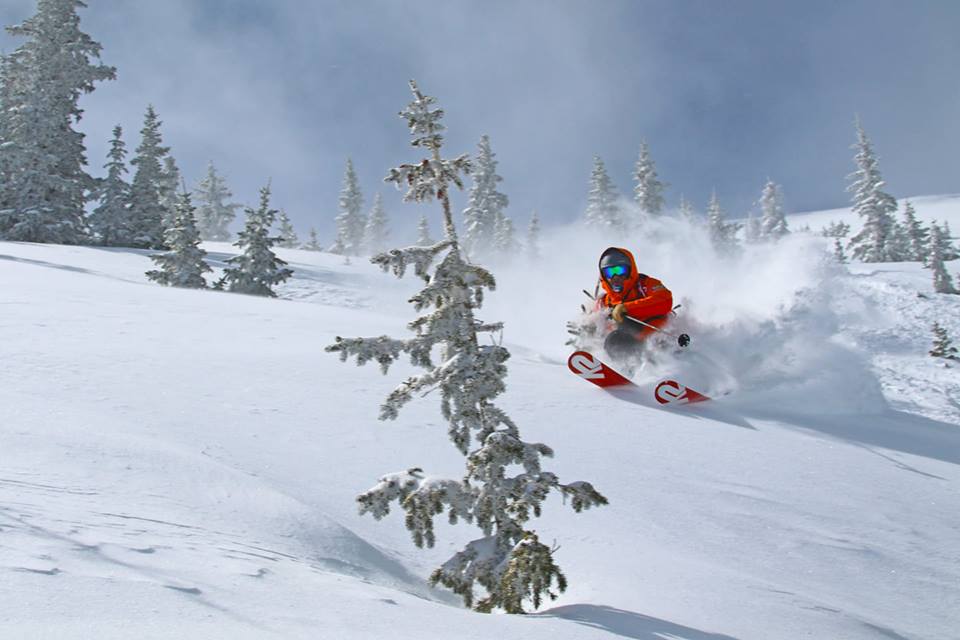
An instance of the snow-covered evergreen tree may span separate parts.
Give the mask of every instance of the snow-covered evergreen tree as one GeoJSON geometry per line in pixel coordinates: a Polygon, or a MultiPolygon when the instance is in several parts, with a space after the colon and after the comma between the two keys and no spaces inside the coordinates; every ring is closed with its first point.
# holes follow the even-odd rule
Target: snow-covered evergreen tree
{"type": "Polygon", "coordinates": [[[789,233],[787,222],[784,212],[782,192],[779,185],[768,179],[763,189],[758,205],[761,212],[759,235],[762,240],[778,240],[789,233]]]}
{"type": "Polygon", "coordinates": [[[122,128],[118,124],[114,129],[106,166],[107,176],[99,187],[100,204],[90,215],[89,224],[96,240],[101,244],[107,246],[129,246],[133,243],[130,214],[130,186],[123,177],[128,170],[125,164],[126,151],[122,136],[122,128]]]}
{"type": "Polygon", "coordinates": [[[943,229],[934,221],[930,226],[929,256],[926,263],[933,273],[934,290],[938,293],[953,294],[959,293],[954,286],[952,279],[945,266],[945,255],[949,242],[943,229]]]}
{"type": "Polygon", "coordinates": [[[302,248],[309,251],[323,251],[322,246],[319,242],[317,234],[316,229],[311,227],[309,234],[309,241],[304,244],[302,248]]]}
{"type": "Polygon", "coordinates": [[[844,251],[842,242],[839,237],[834,237],[834,257],[839,264],[844,264],[848,262],[848,259],[844,251]]]}
{"type": "Polygon", "coordinates": [[[178,189],[182,182],[181,174],[175,160],[170,154],[163,158],[163,166],[161,174],[159,198],[160,203],[164,210],[163,223],[164,232],[174,224],[180,199],[178,189]]]}
{"type": "Polygon", "coordinates": [[[92,61],[100,58],[101,46],[80,29],[78,9],[87,5],[79,0],[38,0],[36,13],[21,24],[7,28],[9,34],[27,40],[4,60],[2,76],[0,130],[3,144],[0,148],[0,181],[3,193],[0,214],[0,235],[10,240],[71,244],[83,242],[88,238],[84,210],[85,203],[98,184],[86,171],[84,135],[73,128],[83,114],[78,103],[82,94],[93,92],[96,82],[115,78],[115,69],[92,61]]]}
{"type": "Polygon", "coordinates": [[[661,214],[665,202],[663,194],[666,185],[659,180],[654,163],[650,155],[647,143],[642,140],[640,148],[639,157],[636,163],[634,173],[635,186],[634,191],[634,198],[642,214],[646,216],[657,216],[661,214]]]}
{"type": "Polygon", "coordinates": [[[386,249],[389,236],[389,220],[383,206],[381,193],[377,193],[374,200],[373,206],[367,217],[364,236],[364,245],[367,252],[371,255],[378,254],[386,249]]]}
{"type": "Polygon", "coordinates": [[[678,211],[680,219],[685,221],[692,226],[698,226],[703,222],[696,214],[691,203],[681,193],[678,211]]]}
{"type": "Polygon", "coordinates": [[[336,218],[337,234],[336,242],[331,251],[335,253],[340,253],[350,256],[360,255],[363,249],[363,240],[366,221],[362,211],[363,199],[352,160],[348,158],[346,165],[342,188],[339,199],[339,213],[336,218]]]}
{"type": "Polygon", "coordinates": [[[147,108],[141,135],[141,142],[131,163],[136,169],[131,188],[131,219],[135,246],[158,249],[164,248],[164,219],[166,210],[161,200],[164,192],[164,172],[163,161],[170,148],[162,145],[160,130],[161,123],[152,105],[147,108]]]}
{"type": "Polygon", "coordinates": [[[497,163],[488,135],[482,135],[478,144],[478,152],[472,169],[473,185],[469,193],[468,203],[463,213],[465,227],[463,241],[463,248],[474,260],[488,257],[494,252],[499,252],[499,241],[498,232],[502,231],[503,210],[509,205],[508,197],[496,189],[503,178],[497,174],[497,163]]]}
{"type": "Polygon", "coordinates": [[[833,221],[821,230],[821,235],[825,237],[844,238],[849,234],[851,228],[850,225],[842,221],[833,221]]]}
{"type": "Polygon", "coordinates": [[[847,190],[853,193],[853,209],[863,220],[863,229],[850,240],[848,248],[852,250],[853,258],[868,262],[879,262],[891,259],[891,247],[888,246],[894,232],[894,213],[897,209],[896,200],[890,195],[883,191],[884,182],[880,174],[879,165],[871,144],[858,118],[855,123],[858,141],[851,147],[857,150],[855,161],[858,170],[849,176],[852,181],[847,190]]]}
{"type": "Polygon", "coordinates": [[[929,230],[922,225],[916,217],[914,208],[909,201],[905,201],[903,209],[903,224],[909,244],[909,255],[908,260],[922,262],[926,261],[929,252],[928,248],[929,240],[929,230]]]}
{"type": "Polygon", "coordinates": [[[407,187],[406,201],[441,201],[445,240],[431,246],[396,249],[372,258],[375,263],[401,277],[410,267],[426,284],[411,300],[420,316],[409,325],[416,334],[406,341],[388,337],[338,339],[326,349],[340,354],[342,360],[355,356],[359,365],[375,360],[385,372],[405,352],[424,373],[408,379],[392,392],[381,407],[381,419],[394,419],[405,404],[428,390],[438,389],[449,436],[467,462],[463,479],[428,477],[419,467],[383,476],[377,485],[358,497],[361,511],[380,519],[387,515],[394,501],[406,512],[406,524],[417,547],[435,545],[434,518],[446,511],[451,522],[462,520],[478,525],[482,534],[431,574],[430,584],[442,584],[462,596],[466,604],[484,612],[498,607],[510,613],[521,613],[526,599],[538,606],[544,596],[555,598],[553,583],[562,591],[567,581],[553,561],[553,550],[539,542],[526,525],[531,516],[539,516],[542,502],[552,489],[564,495],[576,512],[607,501],[586,481],[562,485],[556,475],[541,469],[541,457],[553,455],[545,444],[523,442],[516,424],[492,402],[505,388],[507,348],[478,338],[480,334],[502,331],[502,323],[482,323],[474,314],[481,306],[484,290],[495,288],[494,278],[487,270],[467,262],[460,246],[447,194],[451,187],[462,188],[461,174],[470,171],[470,157],[464,154],[453,160],[441,158],[443,112],[411,82],[415,99],[402,113],[414,137],[413,146],[426,150],[430,157],[392,169],[386,180],[407,187]],[[478,585],[487,591],[483,599],[475,600],[478,585]]]}
{"type": "Polygon", "coordinates": [[[430,234],[429,223],[425,215],[421,215],[418,224],[418,235],[416,243],[416,246],[424,247],[433,245],[435,243],[430,234]]]}
{"type": "Polygon", "coordinates": [[[229,202],[233,195],[227,186],[224,178],[219,175],[212,161],[208,165],[207,175],[199,183],[194,192],[194,197],[197,203],[197,220],[201,235],[204,240],[215,241],[226,241],[230,240],[229,226],[236,217],[236,211],[241,205],[229,202]]]}
{"type": "Polygon", "coordinates": [[[299,244],[299,240],[294,228],[285,210],[279,210],[279,225],[278,246],[285,248],[296,248],[299,244]]]}
{"type": "Polygon", "coordinates": [[[952,231],[951,233],[949,222],[945,220],[941,228],[943,241],[943,256],[945,261],[951,261],[960,258],[960,252],[953,240],[952,231]]]}
{"type": "Polygon", "coordinates": [[[165,244],[170,250],[161,254],[150,256],[159,268],[146,273],[147,277],[163,285],[187,288],[207,288],[203,274],[212,270],[204,260],[206,253],[200,246],[201,238],[196,224],[195,211],[188,193],[184,190],[177,198],[174,216],[169,227],[165,231],[165,244]]]}
{"type": "Polygon", "coordinates": [[[931,327],[934,335],[933,347],[929,352],[930,356],[953,360],[959,359],[957,358],[958,349],[952,345],[952,341],[948,335],[947,331],[936,320],[931,327]]]}
{"type": "Polygon", "coordinates": [[[512,219],[500,212],[497,217],[495,222],[494,251],[498,261],[504,262],[509,261],[518,248],[518,243],[515,236],[515,230],[512,219]]]}
{"type": "Polygon", "coordinates": [[[530,223],[528,227],[526,245],[528,258],[533,259],[538,259],[541,254],[541,231],[539,218],[537,212],[534,210],[531,215],[530,223]]]}
{"type": "Polygon", "coordinates": [[[616,190],[605,168],[603,161],[599,156],[595,156],[593,169],[591,173],[590,186],[588,197],[588,204],[585,214],[586,223],[589,227],[602,230],[609,234],[622,232],[625,227],[623,213],[619,204],[616,190]]]}
{"type": "Polygon", "coordinates": [[[246,218],[245,229],[238,234],[238,240],[233,244],[241,249],[242,253],[227,260],[230,266],[225,269],[223,277],[217,284],[217,288],[225,288],[232,292],[272,297],[276,296],[272,287],[283,282],[294,272],[286,267],[287,263],[276,256],[271,248],[279,242],[279,238],[268,235],[278,212],[270,207],[271,186],[267,185],[260,190],[260,203],[257,209],[245,208],[246,218]]]}
{"type": "Polygon", "coordinates": [[[737,246],[736,234],[740,227],[739,224],[725,222],[725,215],[715,191],[714,191],[708,204],[707,213],[707,226],[710,239],[715,250],[721,254],[728,254],[734,251],[737,246]]]}

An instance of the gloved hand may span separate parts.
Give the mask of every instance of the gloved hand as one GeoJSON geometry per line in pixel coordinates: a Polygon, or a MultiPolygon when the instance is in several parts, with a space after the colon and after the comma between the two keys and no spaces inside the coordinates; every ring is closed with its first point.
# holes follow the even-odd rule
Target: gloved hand
{"type": "Polygon", "coordinates": [[[622,323],[625,319],[626,311],[625,305],[621,303],[616,305],[613,309],[611,313],[611,317],[614,321],[618,323],[622,323]]]}

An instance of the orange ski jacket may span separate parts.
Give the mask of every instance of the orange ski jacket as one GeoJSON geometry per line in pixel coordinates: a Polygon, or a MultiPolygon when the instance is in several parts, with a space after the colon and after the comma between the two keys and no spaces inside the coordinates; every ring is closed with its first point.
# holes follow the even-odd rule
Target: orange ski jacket
{"type": "Polygon", "coordinates": [[[597,298],[597,309],[611,308],[621,303],[625,305],[625,310],[628,315],[639,320],[646,320],[653,317],[669,315],[673,308],[673,300],[671,291],[665,287],[660,280],[638,272],[633,254],[626,249],[615,247],[629,258],[631,265],[630,276],[625,279],[623,288],[621,292],[615,292],[601,275],[600,282],[606,294],[597,298]]]}

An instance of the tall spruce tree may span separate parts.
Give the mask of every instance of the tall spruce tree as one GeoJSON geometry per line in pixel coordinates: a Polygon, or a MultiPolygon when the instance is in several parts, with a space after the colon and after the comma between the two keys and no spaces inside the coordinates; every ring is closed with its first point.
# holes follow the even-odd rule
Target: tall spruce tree
{"type": "Polygon", "coordinates": [[[81,95],[92,92],[96,82],[115,78],[115,68],[94,62],[99,59],[102,47],[81,30],[78,9],[87,6],[79,0],[38,0],[36,13],[21,24],[6,29],[13,36],[27,39],[4,63],[2,75],[0,129],[3,144],[0,148],[0,181],[3,193],[0,208],[0,234],[7,239],[34,242],[76,244],[88,239],[83,206],[96,188],[96,182],[86,171],[84,135],[73,128],[83,115],[78,103],[81,95]]]}
{"type": "Polygon", "coordinates": [[[406,524],[417,547],[435,545],[434,518],[447,510],[451,522],[462,520],[478,525],[482,534],[433,572],[429,582],[450,588],[478,611],[489,611],[498,607],[509,613],[521,613],[526,599],[538,607],[543,597],[555,598],[553,583],[562,592],[567,581],[553,560],[553,551],[526,528],[529,518],[540,514],[541,504],[552,489],[565,495],[576,512],[607,501],[586,481],[562,485],[556,475],[541,469],[541,458],[554,452],[544,444],[523,442],[516,424],[492,402],[505,388],[507,349],[496,343],[481,342],[478,335],[502,331],[502,323],[484,323],[475,318],[485,291],[496,285],[490,272],[465,260],[450,209],[449,188],[462,188],[461,175],[470,170],[470,157],[464,154],[452,160],[441,158],[443,112],[411,82],[415,100],[400,114],[409,124],[414,146],[428,151],[430,157],[392,169],[386,180],[407,187],[406,200],[419,202],[440,200],[445,240],[432,246],[396,249],[373,258],[375,263],[401,277],[410,267],[426,284],[411,300],[416,310],[424,313],[410,324],[416,335],[404,341],[388,337],[338,339],[326,349],[340,354],[342,361],[354,355],[359,365],[375,360],[385,372],[405,352],[426,373],[409,378],[391,393],[381,407],[381,419],[395,419],[403,406],[427,390],[439,389],[442,414],[448,425],[448,435],[459,452],[466,457],[466,472],[461,479],[428,478],[419,467],[383,476],[376,486],[357,497],[361,511],[380,519],[387,515],[394,501],[406,512],[406,524]],[[485,597],[475,600],[478,585],[486,591],[485,597]]]}
{"type": "Polygon", "coordinates": [[[421,214],[418,224],[418,235],[416,243],[416,246],[424,247],[433,245],[436,242],[431,238],[429,223],[426,216],[421,214]]]}
{"type": "Polygon", "coordinates": [[[299,244],[299,240],[292,224],[285,210],[279,210],[279,225],[278,246],[285,248],[296,248],[299,244]]]}
{"type": "Polygon", "coordinates": [[[623,232],[625,224],[622,210],[617,201],[618,197],[616,190],[605,168],[603,161],[599,156],[595,156],[593,168],[591,174],[587,208],[585,212],[585,219],[588,226],[610,234],[623,232]]]}
{"type": "Polygon", "coordinates": [[[463,213],[465,227],[463,242],[463,248],[472,258],[479,259],[490,257],[492,253],[499,252],[498,233],[498,223],[502,225],[503,211],[509,204],[508,197],[496,189],[503,178],[497,174],[497,162],[488,135],[482,135],[478,144],[478,150],[472,171],[473,185],[469,193],[468,203],[463,213]]]}
{"type": "Polygon", "coordinates": [[[126,151],[122,136],[122,127],[118,125],[114,128],[106,165],[107,175],[99,188],[100,204],[90,215],[89,224],[96,240],[101,244],[107,246],[130,246],[133,242],[130,214],[130,186],[123,177],[128,171],[125,163],[126,151]]]}
{"type": "Polygon", "coordinates": [[[945,265],[945,256],[949,242],[943,229],[934,221],[931,225],[930,232],[929,253],[927,264],[933,273],[933,279],[934,289],[936,293],[953,294],[958,293],[948,272],[945,265]]]}
{"type": "Polygon", "coordinates": [[[363,197],[352,161],[348,157],[342,187],[339,199],[339,213],[336,219],[337,231],[338,235],[334,247],[330,250],[335,253],[342,253],[348,256],[358,256],[363,250],[363,239],[366,222],[362,209],[363,203],[363,197]]]}
{"type": "Polygon", "coordinates": [[[535,209],[531,215],[530,222],[528,227],[526,245],[528,258],[536,260],[541,256],[541,230],[539,217],[535,209]]]}
{"type": "Polygon", "coordinates": [[[239,204],[229,202],[233,195],[229,189],[224,178],[219,175],[212,161],[208,163],[207,174],[198,184],[194,191],[194,197],[197,203],[197,220],[202,239],[210,241],[228,241],[231,237],[229,230],[230,225],[236,217],[236,209],[240,208],[239,204]]]}
{"type": "Polygon", "coordinates": [[[777,240],[788,234],[789,230],[784,211],[782,191],[779,185],[768,179],[764,187],[758,204],[761,212],[759,235],[763,240],[777,240]]]}
{"type": "Polygon", "coordinates": [[[854,159],[858,169],[847,178],[852,180],[847,190],[853,194],[853,210],[863,219],[863,229],[850,240],[848,248],[852,250],[853,258],[867,262],[881,262],[892,258],[890,243],[894,230],[894,219],[893,214],[897,209],[897,201],[883,190],[885,183],[882,178],[877,157],[858,117],[855,122],[858,141],[851,147],[857,151],[854,159]]]}
{"type": "Polygon", "coordinates": [[[640,148],[639,157],[636,163],[634,173],[635,186],[634,191],[634,198],[643,216],[660,216],[665,202],[663,195],[666,185],[659,180],[654,163],[650,155],[647,143],[642,140],[640,148]]]}
{"type": "Polygon", "coordinates": [[[736,250],[737,246],[736,234],[740,227],[739,224],[725,222],[725,214],[721,206],[717,195],[714,191],[708,204],[707,213],[707,226],[711,243],[716,251],[720,254],[730,254],[736,250]]]}
{"type": "Polygon", "coordinates": [[[903,209],[903,223],[909,242],[909,260],[914,261],[925,262],[928,256],[929,232],[916,218],[914,207],[909,201],[905,201],[903,209]]]}
{"type": "Polygon", "coordinates": [[[271,247],[279,243],[279,238],[269,235],[278,212],[270,207],[271,190],[269,184],[260,190],[260,203],[257,209],[245,207],[246,221],[244,230],[240,232],[234,245],[241,249],[242,253],[227,260],[229,264],[217,286],[232,292],[271,297],[276,297],[273,287],[289,278],[293,273],[291,269],[286,268],[287,263],[276,256],[271,247]]]}
{"type": "Polygon", "coordinates": [[[382,203],[382,195],[377,193],[374,200],[373,206],[367,217],[364,238],[364,243],[367,252],[371,255],[375,255],[386,250],[389,237],[389,222],[388,217],[382,203]]]}
{"type": "Polygon", "coordinates": [[[204,260],[206,253],[200,246],[201,238],[196,224],[195,211],[185,187],[183,191],[178,197],[174,216],[165,232],[165,244],[170,250],[161,254],[150,256],[159,268],[146,273],[148,278],[164,285],[186,288],[207,288],[203,274],[212,270],[204,260]]]}
{"type": "Polygon", "coordinates": [[[147,248],[160,249],[164,248],[164,218],[167,210],[162,201],[164,194],[164,172],[163,161],[170,148],[162,145],[160,130],[161,123],[152,105],[148,105],[141,134],[141,142],[131,163],[136,169],[131,188],[131,215],[134,245],[147,248]]]}

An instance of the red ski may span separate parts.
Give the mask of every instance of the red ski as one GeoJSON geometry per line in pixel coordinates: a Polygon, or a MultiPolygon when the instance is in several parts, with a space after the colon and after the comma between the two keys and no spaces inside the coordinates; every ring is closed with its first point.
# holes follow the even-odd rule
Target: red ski
{"type": "Polygon", "coordinates": [[[590,353],[583,351],[577,351],[568,358],[568,366],[571,371],[580,377],[608,391],[627,390],[642,392],[644,396],[651,391],[654,400],[661,405],[676,405],[696,403],[710,400],[709,397],[671,379],[663,379],[651,388],[638,385],[601,361],[590,353]]]}

